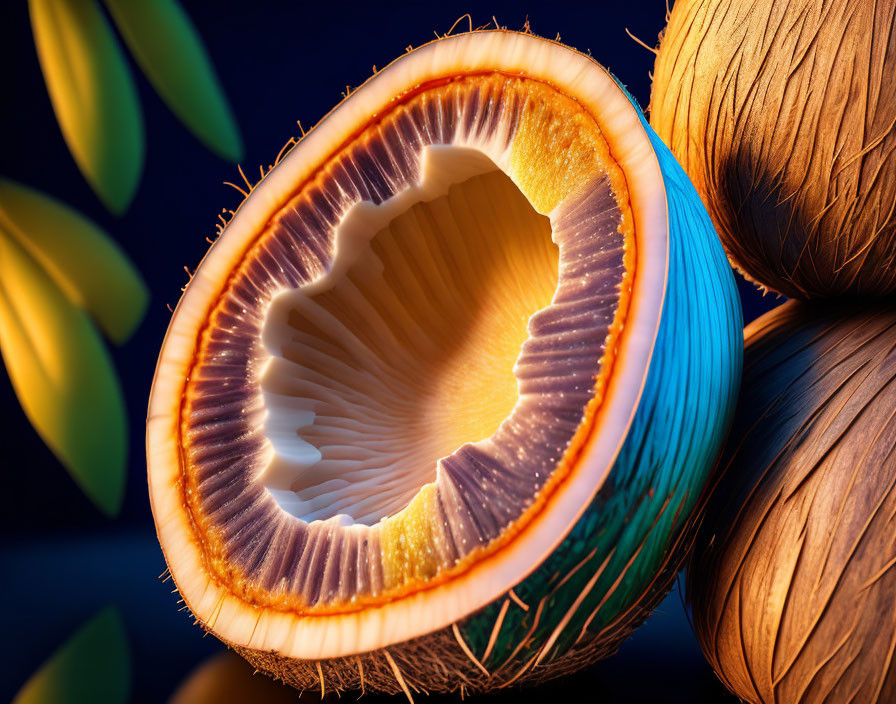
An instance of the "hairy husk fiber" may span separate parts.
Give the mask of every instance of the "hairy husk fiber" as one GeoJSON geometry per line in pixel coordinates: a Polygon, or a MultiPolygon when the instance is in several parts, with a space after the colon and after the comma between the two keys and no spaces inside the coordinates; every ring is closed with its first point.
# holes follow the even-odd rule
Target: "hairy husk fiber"
{"type": "Polygon", "coordinates": [[[889,294],[896,290],[896,129],[896,0],[677,0],[660,44],[650,108],[651,123],[683,165],[697,187],[733,263],[757,283],[794,298],[889,294]]]}
{"type": "Polygon", "coordinates": [[[688,597],[693,606],[695,631],[705,654],[726,686],[748,702],[896,702],[896,621],[893,614],[896,601],[896,420],[896,311],[884,308],[820,309],[792,301],[772,311],[747,328],[743,389],[732,433],[719,465],[719,479],[699,531],[688,575],[688,597]]]}

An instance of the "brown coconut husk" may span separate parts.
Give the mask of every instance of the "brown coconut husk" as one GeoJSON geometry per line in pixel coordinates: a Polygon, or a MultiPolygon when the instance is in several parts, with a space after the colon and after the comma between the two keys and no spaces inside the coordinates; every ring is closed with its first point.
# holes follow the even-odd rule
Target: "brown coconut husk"
{"type": "Polygon", "coordinates": [[[731,436],[720,461],[720,477],[695,544],[687,582],[697,638],[716,672],[730,690],[747,702],[863,702],[896,702],[896,523],[896,309],[864,306],[858,310],[791,302],[768,313],[747,329],[743,390],[731,436]]]}
{"type": "Polygon", "coordinates": [[[788,296],[801,299],[892,294],[896,286],[896,0],[747,0],[677,0],[662,39],[655,66],[649,121],[688,172],[709,211],[733,264],[753,281],[788,296]]]}

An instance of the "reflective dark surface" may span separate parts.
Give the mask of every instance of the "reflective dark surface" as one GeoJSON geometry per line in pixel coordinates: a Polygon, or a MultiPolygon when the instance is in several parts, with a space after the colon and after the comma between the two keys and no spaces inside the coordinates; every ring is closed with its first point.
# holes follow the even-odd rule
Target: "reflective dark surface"
{"type": "MultiPolygon", "coordinates": [[[[86,213],[113,234],[141,268],[153,295],[147,319],[129,343],[112,351],[125,389],[131,420],[131,458],[124,510],[116,521],[105,520],[83,495],[26,422],[5,375],[0,374],[4,505],[0,517],[0,569],[5,607],[0,614],[0,632],[5,634],[3,663],[0,667],[0,699],[8,701],[32,672],[84,621],[109,602],[120,606],[131,641],[134,665],[133,702],[164,702],[193,668],[222,647],[181,612],[172,584],[158,579],[165,569],[148,506],[143,449],[145,410],[157,353],[173,308],[187,279],[183,266],[194,268],[207,248],[220,208],[237,206],[241,195],[221,182],[240,180],[235,167],[211,155],[177,121],[136,70],[146,125],[147,161],[140,190],[129,212],[120,219],[107,214],[80,176],[58,130],[39,69],[25,3],[5,3],[0,11],[3,107],[0,113],[0,173],[46,191],[86,213]]],[[[449,29],[456,18],[471,9],[474,27],[496,18],[501,25],[521,29],[528,16],[533,30],[590,52],[617,75],[644,106],[648,103],[653,55],[626,35],[625,28],[652,45],[664,23],[665,0],[646,0],[601,7],[602,3],[514,2],[373,3],[355,6],[254,0],[249,3],[183,2],[207,45],[237,117],[246,146],[245,171],[253,178],[259,163],[269,164],[289,137],[298,134],[297,119],[310,126],[340,100],[346,85],[359,85],[377,66],[449,29]]],[[[594,702],[731,702],[699,652],[677,592],[672,593],[653,617],[622,648],[617,656],[579,674],[532,690],[502,692],[491,700],[535,701],[584,695],[594,702]]],[[[739,281],[746,322],[778,303],[772,296],[761,297],[750,285],[739,281]]]]}

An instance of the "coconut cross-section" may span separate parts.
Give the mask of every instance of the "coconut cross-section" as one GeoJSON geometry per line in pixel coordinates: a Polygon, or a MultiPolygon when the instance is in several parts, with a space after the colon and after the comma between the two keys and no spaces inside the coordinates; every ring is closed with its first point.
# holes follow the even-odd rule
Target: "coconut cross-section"
{"type": "Polygon", "coordinates": [[[296,685],[414,691],[480,689],[561,672],[611,652],[662,596],[687,547],[691,515],[728,422],[740,371],[740,311],[725,256],[694,190],[624,90],[594,60],[559,44],[520,33],[493,31],[448,37],[406,54],[359,88],[292,149],[251,192],[197,270],[175,313],[159,360],[148,417],[149,478],[154,515],[172,577],[198,621],[261,668],[296,685]]]}

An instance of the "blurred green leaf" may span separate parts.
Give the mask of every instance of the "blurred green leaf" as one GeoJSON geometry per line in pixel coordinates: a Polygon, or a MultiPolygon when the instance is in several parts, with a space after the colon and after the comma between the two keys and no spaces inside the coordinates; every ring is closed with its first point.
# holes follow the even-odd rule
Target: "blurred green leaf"
{"type": "Polygon", "coordinates": [[[126,210],[134,195],[142,170],[144,155],[143,125],[135,86],[118,42],[96,0],[29,0],[32,28],[41,66],[57,119],[68,146],[84,176],[109,210],[117,214],[126,210]]]}
{"type": "Polygon", "coordinates": [[[126,633],[119,614],[114,607],[107,607],[81,628],[32,676],[15,697],[12,704],[125,704],[130,690],[130,658],[126,633]]]}
{"type": "Polygon", "coordinates": [[[237,125],[198,33],[185,12],[175,0],[105,0],[106,5],[126,42],[142,69],[157,91],[180,120],[210,149],[223,158],[236,162],[242,158],[242,144],[237,125]]]}
{"type": "Polygon", "coordinates": [[[104,513],[112,517],[119,512],[124,490],[127,438],[126,411],[120,387],[109,355],[95,328],[85,313],[73,304],[44,270],[11,235],[0,229],[0,349],[14,389],[29,420],[84,491],[104,513]]]}
{"type": "Polygon", "coordinates": [[[108,337],[118,343],[125,342],[142,320],[148,303],[148,291],[139,273],[123,251],[93,222],[51,197],[7,179],[0,178],[0,228],[13,236],[31,254],[75,304],[85,307],[108,337]]]}

